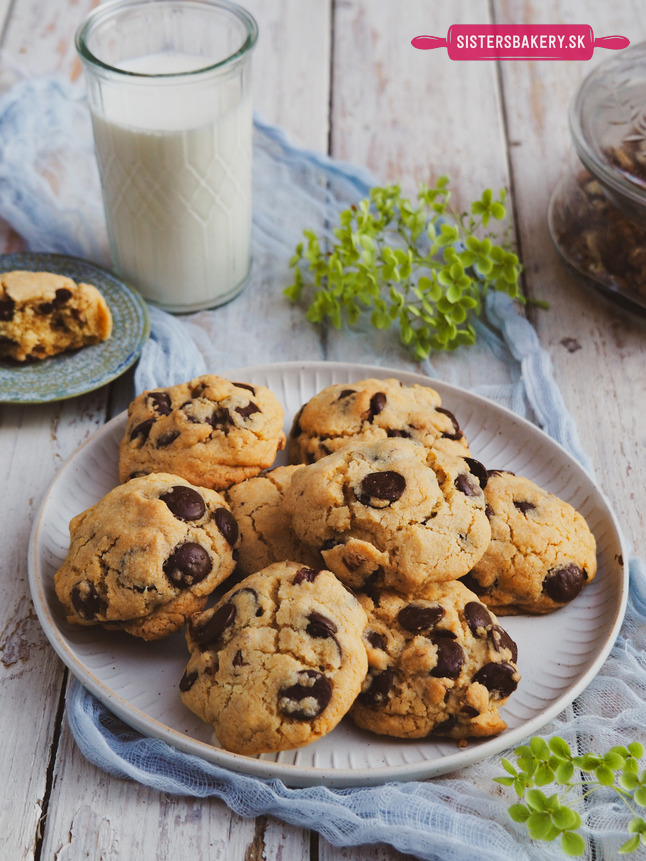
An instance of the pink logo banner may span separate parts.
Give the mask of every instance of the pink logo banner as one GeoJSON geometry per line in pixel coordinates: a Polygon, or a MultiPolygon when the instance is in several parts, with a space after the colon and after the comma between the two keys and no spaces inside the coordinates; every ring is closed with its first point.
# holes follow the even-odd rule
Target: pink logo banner
{"type": "Polygon", "coordinates": [[[590,25],[510,25],[484,24],[480,25],[451,25],[446,38],[423,35],[413,38],[411,43],[415,48],[423,50],[446,47],[450,59],[458,61],[471,60],[590,60],[596,47],[617,50],[625,48],[631,43],[625,36],[611,36],[596,38],[590,25]]]}

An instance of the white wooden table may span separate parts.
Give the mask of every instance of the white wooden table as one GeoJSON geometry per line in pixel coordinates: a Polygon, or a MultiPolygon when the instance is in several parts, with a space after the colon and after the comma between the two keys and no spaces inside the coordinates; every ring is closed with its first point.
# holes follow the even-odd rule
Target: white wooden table
{"type": "MultiPolygon", "coordinates": [[[[599,479],[638,554],[645,555],[646,513],[646,323],[593,296],[565,272],[552,249],[546,226],[546,204],[565,164],[568,150],[567,105],[581,78],[607,53],[599,49],[591,62],[451,62],[445,51],[415,52],[409,41],[418,34],[444,35],[454,23],[587,23],[597,35],[623,34],[633,42],[646,39],[646,6],[625,0],[545,0],[454,0],[450,4],[423,0],[245,0],[259,23],[261,35],[255,58],[255,106],[263,118],[284,128],[295,143],[369,168],[382,181],[399,181],[408,189],[448,172],[465,203],[487,186],[510,188],[527,296],[550,302],[550,312],[528,309],[543,344],[552,356],[556,377],[599,479]]],[[[63,720],[68,675],[43,635],[33,609],[27,584],[27,546],[32,518],[45,489],[65,459],[131,396],[131,376],[116,385],[70,401],[40,406],[0,405],[0,569],[3,599],[0,603],[0,787],[0,858],[5,859],[204,859],[238,861],[402,859],[403,855],[383,845],[338,850],[313,834],[263,816],[254,822],[234,815],[221,802],[172,798],[130,782],[112,779],[84,761],[63,720]]],[[[1,87],[12,83],[15,70],[32,77],[57,72],[73,79],[81,73],[71,39],[78,23],[96,2],[89,0],[0,0],[1,87]]],[[[21,239],[5,225],[0,225],[0,251],[21,250],[21,239]]]]}

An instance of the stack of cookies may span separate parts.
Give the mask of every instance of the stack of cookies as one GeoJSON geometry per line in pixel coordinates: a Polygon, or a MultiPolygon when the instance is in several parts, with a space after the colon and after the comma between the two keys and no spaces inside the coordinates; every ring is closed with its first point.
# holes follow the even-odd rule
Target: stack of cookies
{"type": "Polygon", "coordinates": [[[299,747],[320,738],[347,715],[362,729],[402,738],[444,736],[460,740],[494,735],[506,727],[499,711],[519,683],[516,645],[493,614],[546,612],[570,602],[596,572],[596,544],[582,517],[568,505],[525,479],[502,471],[489,472],[473,457],[458,422],[431,387],[374,379],[330,386],[302,405],[285,440],[282,405],[266,388],[207,375],[181,385],[144,393],[131,404],[119,459],[120,486],[71,522],[71,549],[56,577],[56,590],[71,623],[118,628],[148,640],[185,628],[190,657],[179,687],[185,705],[214,727],[218,740],[227,750],[250,755],[299,747]],[[289,465],[271,467],[286,442],[289,465]],[[207,603],[218,586],[227,591],[208,608],[207,603]]]}

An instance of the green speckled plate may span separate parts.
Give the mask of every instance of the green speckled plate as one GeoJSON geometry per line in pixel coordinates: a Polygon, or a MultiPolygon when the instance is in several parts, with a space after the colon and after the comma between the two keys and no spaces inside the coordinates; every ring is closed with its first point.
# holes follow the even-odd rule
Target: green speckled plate
{"type": "Polygon", "coordinates": [[[102,292],[109,306],[113,319],[112,337],[101,343],[22,366],[0,360],[0,402],[23,403],[42,403],[70,398],[93,390],[110,382],[122,374],[137,360],[150,331],[148,309],[142,297],[123,283],[112,273],[90,262],[66,255],[30,252],[0,255],[0,273],[14,270],[49,271],[92,284],[102,292]]]}

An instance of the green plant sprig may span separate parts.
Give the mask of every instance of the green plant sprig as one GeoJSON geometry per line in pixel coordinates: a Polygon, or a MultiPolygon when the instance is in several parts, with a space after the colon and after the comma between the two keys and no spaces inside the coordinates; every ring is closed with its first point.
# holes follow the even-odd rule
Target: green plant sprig
{"type": "Polygon", "coordinates": [[[369,197],[341,212],[329,246],[311,230],[305,230],[289,265],[294,269],[294,282],[283,292],[292,301],[299,301],[307,288],[314,291],[305,317],[314,324],[327,319],[339,329],[344,317],[352,327],[365,311],[375,329],[386,329],[397,323],[402,343],[412,349],[417,359],[426,358],[432,350],[450,350],[476,342],[473,318],[481,313],[483,295],[490,289],[520,298],[519,281],[521,265],[507,243],[497,245],[492,234],[485,231],[491,219],[502,221],[506,216],[504,189],[496,200],[489,188],[470,206],[469,212],[456,213],[450,205],[449,179],[443,175],[432,189],[421,184],[415,204],[402,195],[399,185],[372,188],[369,197]]]}
{"type": "Polygon", "coordinates": [[[537,840],[552,841],[560,836],[562,851],[569,856],[581,856],[585,849],[584,839],[576,832],[582,823],[579,813],[563,803],[567,794],[576,786],[585,788],[583,796],[604,788],[614,791],[626,804],[632,815],[627,832],[632,835],[619,849],[619,854],[632,854],[640,845],[646,845],[646,820],[637,814],[633,806],[646,807],[646,771],[640,771],[639,762],[644,753],[644,746],[638,742],[612,748],[603,755],[592,754],[573,755],[565,740],[556,736],[546,740],[540,737],[533,737],[528,744],[515,749],[516,767],[507,759],[501,760],[507,775],[493,779],[500,784],[513,787],[518,797],[524,800],[510,806],[508,812],[512,820],[526,825],[530,837],[537,840]],[[540,788],[551,784],[562,787],[563,791],[548,795],[540,788]],[[576,768],[590,776],[582,782],[571,782],[576,768]]]}

